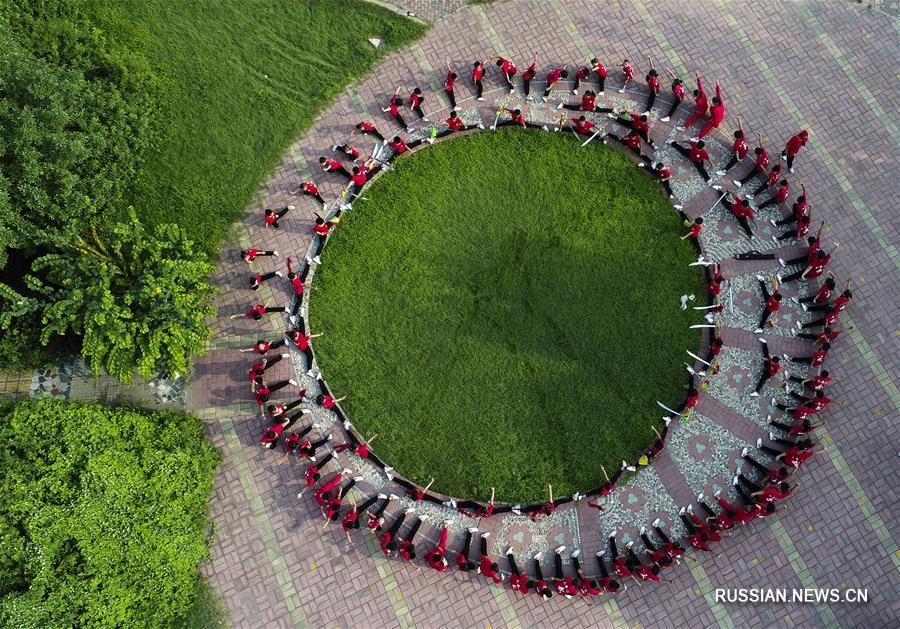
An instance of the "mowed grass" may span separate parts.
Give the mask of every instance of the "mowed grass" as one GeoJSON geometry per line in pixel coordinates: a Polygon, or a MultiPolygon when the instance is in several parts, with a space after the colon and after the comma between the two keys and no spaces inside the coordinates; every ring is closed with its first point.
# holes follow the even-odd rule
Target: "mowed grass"
{"type": "Polygon", "coordinates": [[[241,216],[260,182],[275,166],[285,150],[347,84],[368,71],[385,54],[422,36],[427,28],[380,7],[358,0],[199,0],[184,2],[157,0],[87,0],[101,17],[105,11],[126,17],[135,30],[113,34],[139,40],[161,78],[163,89],[159,120],[163,123],[163,138],[143,166],[134,187],[133,203],[141,219],[151,224],[174,221],[187,228],[196,242],[213,253],[232,222],[241,216]],[[384,40],[377,51],[367,42],[371,36],[384,40]]]}
{"type": "Polygon", "coordinates": [[[601,463],[611,472],[651,442],[651,424],[663,428],[658,399],[673,406],[684,400],[688,377],[682,365],[686,348],[696,352],[700,335],[687,327],[701,318],[692,310],[680,311],[678,298],[685,293],[703,294],[703,281],[690,243],[678,239],[685,229],[657,184],[621,153],[596,142],[582,149],[571,135],[513,129],[456,138],[399,159],[394,171],[374,182],[332,236],[315,277],[310,312],[312,331],[326,333],[314,345],[320,366],[359,431],[378,434],[375,451],[401,474],[423,484],[435,477],[434,489],[458,497],[486,498],[496,486],[498,500],[513,502],[542,499],[549,482],[558,496],[598,485],[601,463]]]}

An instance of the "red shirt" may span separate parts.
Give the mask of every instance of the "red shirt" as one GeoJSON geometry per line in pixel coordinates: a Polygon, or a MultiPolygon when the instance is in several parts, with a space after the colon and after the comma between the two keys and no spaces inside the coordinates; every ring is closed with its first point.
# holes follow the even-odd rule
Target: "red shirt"
{"type": "Polygon", "coordinates": [[[706,148],[697,148],[696,142],[691,142],[690,145],[689,159],[693,162],[702,162],[708,160],[709,156],[706,148]]]}
{"type": "Polygon", "coordinates": [[[625,139],[626,145],[633,149],[638,150],[641,148],[642,139],[639,135],[633,134],[629,134],[625,139]]]}
{"type": "Polygon", "coordinates": [[[644,581],[648,581],[659,582],[660,578],[658,575],[653,573],[651,566],[645,566],[647,565],[639,567],[637,573],[639,578],[644,581]]]}
{"type": "Polygon", "coordinates": [[[528,80],[533,79],[536,75],[536,64],[533,63],[526,69],[523,75],[523,79],[528,80]]]}
{"type": "Polygon", "coordinates": [[[734,140],[733,146],[733,150],[739,159],[745,158],[749,151],[749,146],[746,141],[743,136],[734,140]]]}
{"type": "Polygon", "coordinates": [[[520,112],[517,116],[513,111],[510,111],[512,118],[512,122],[525,126],[526,123],[524,115],[520,112]]]}
{"type": "Polygon", "coordinates": [[[374,131],[376,127],[371,123],[363,121],[359,125],[360,130],[365,132],[369,132],[374,131]]]}
{"type": "Polygon", "coordinates": [[[571,119],[575,126],[575,129],[578,133],[586,135],[590,133],[590,130],[596,126],[592,121],[588,120],[583,121],[578,118],[571,118],[571,119]]]}
{"type": "Polygon", "coordinates": [[[397,142],[392,141],[388,142],[388,146],[390,146],[397,154],[401,154],[407,151],[408,147],[404,140],[401,139],[397,142]]]}
{"type": "Polygon", "coordinates": [[[595,102],[596,96],[586,93],[582,97],[581,106],[582,110],[587,111],[593,111],[595,108],[595,102]]]}
{"type": "Polygon", "coordinates": [[[477,82],[483,78],[484,70],[483,66],[473,67],[472,74],[472,81],[477,82]]]}
{"type": "Polygon", "coordinates": [[[724,119],[725,108],[723,98],[722,98],[720,86],[716,85],[716,95],[720,104],[713,104],[710,113],[710,120],[714,127],[718,127],[724,119]]]}
{"type": "Polygon", "coordinates": [[[316,481],[314,476],[318,471],[318,467],[314,465],[309,467],[305,473],[306,489],[314,485],[316,481]]]}
{"type": "Polygon", "coordinates": [[[789,156],[793,156],[797,155],[797,154],[804,143],[802,139],[798,133],[789,139],[786,146],[786,154],[789,156]]]}
{"type": "Polygon", "coordinates": [[[290,282],[293,288],[296,295],[301,296],[305,288],[303,283],[299,277],[294,277],[290,282]]]}
{"type": "Polygon", "coordinates": [[[813,390],[822,390],[826,385],[832,381],[832,378],[819,375],[816,375],[809,384],[813,390]]]}
{"type": "Polygon", "coordinates": [[[584,80],[589,75],[590,69],[584,66],[577,69],[575,76],[580,80],[584,80]]]}
{"type": "Polygon", "coordinates": [[[831,297],[833,293],[832,289],[826,284],[823,284],[820,288],[814,301],[817,303],[823,303],[828,301],[831,297]]]}
{"type": "Polygon", "coordinates": [[[414,92],[410,94],[411,107],[414,108],[422,103],[424,99],[422,95],[414,93],[414,92]]]}
{"type": "Polygon", "coordinates": [[[813,398],[811,402],[816,410],[818,412],[822,412],[832,400],[826,396],[821,396],[823,397],[813,398]]]}
{"type": "Polygon", "coordinates": [[[314,196],[319,193],[318,189],[313,182],[304,182],[300,185],[303,192],[309,195],[314,196]]]}
{"type": "Polygon", "coordinates": [[[775,203],[783,203],[786,199],[789,193],[789,185],[779,186],[779,187],[774,197],[775,203]]]}
{"type": "Polygon", "coordinates": [[[687,409],[695,407],[699,402],[699,393],[697,393],[688,397],[685,403],[685,408],[687,409]]]}
{"type": "Polygon", "coordinates": [[[332,170],[336,170],[341,168],[340,162],[333,160],[326,160],[323,164],[323,170],[327,172],[332,170]]]}
{"type": "Polygon", "coordinates": [[[668,167],[664,166],[664,167],[656,170],[657,177],[661,180],[665,180],[671,178],[671,172],[668,167]]]}
{"type": "Polygon", "coordinates": [[[692,224],[689,229],[689,233],[690,237],[694,238],[698,238],[703,228],[702,224],[692,224]]]}
{"type": "Polygon", "coordinates": [[[766,359],[766,365],[769,377],[773,377],[780,372],[781,366],[780,362],[775,362],[770,359],[766,359]]]}
{"type": "Polygon", "coordinates": [[[453,91],[455,84],[456,79],[452,78],[452,71],[448,70],[444,83],[445,91],[449,93],[453,91]]]}
{"type": "Polygon", "coordinates": [[[756,158],[756,166],[759,171],[767,171],[769,166],[769,160],[767,152],[763,148],[761,152],[756,158]]]}
{"type": "Polygon", "coordinates": [[[816,338],[816,343],[821,344],[826,342],[831,343],[838,337],[840,333],[833,331],[829,333],[827,332],[823,332],[816,338]]]}
{"type": "Polygon", "coordinates": [[[638,131],[649,132],[649,121],[645,121],[641,120],[641,116],[638,114],[629,114],[632,120],[633,124],[633,130],[638,131]]]}
{"type": "MultiPolygon", "coordinates": [[[[834,310],[839,313],[843,311],[846,307],[846,305],[850,302],[850,298],[849,298],[841,294],[835,301],[833,305],[834,310]]],[[[836,337],[838,333],[834,333],[836,337]]]]}
{"type": "Polygon", "coordinates": [[[246,259],[250,262],[254,261],[257,256],[261,250],[256,248],[250,248],[246,250],[246,259]]]}
{"type": "Polygon", "coordinates": [[[650,89],[654,92],[658,94],[660,90],[660,85],[658,76],[648,75],[647,83],[650,89]]]}
{"type": "Polygon", "coordinates": [[[686,97],[686,90],[684,85],[685,84],[681,83],[677,85],[673,84],[672,88],[673,92],[680,102],[683,102],[686,97]]]}
{"type": "Polygon", "coordinates": [[[266,431],[261,439],[261,443],[266,444],[274,443],[280,437],[284,430],[283,426],[279,423],[272,423],[266,431]]]}
{"type": "Polygon", "coordinates": [[[833,309],[829,311],[825,318],[825,325],[829,327],[833,325],[838,322],[839,312],[833,309]]]}
{"type": "Polygon", "coordinates": [[[815,453],[811,451],[807,451],[801,452],[795,448],[792,448],[785,453],[784,460],[785,464],[795,469],[796,469],[815,453]]]}
{"type": "Polygon", "coordinates": [[[633,67],[627,64],[623,66],[623,71],[625,75],[626,78],[629,79],[633,78],[634,74],[634,72],[633,67]]]}
{"type": "Polygon", "coordinates": [[[623,557],[619,557],[615,559],[613,565],[613,569],[615,574],[622,579],[630,577],[632,574],[631,570],[625,565],[625,561],[623,557]]]}
{"type": "Polygon", "coordinates": [[[458,117],[454,117],[448,118],[444,121],[448,124],[449,128],[455,131],[461,130],[464,126],[462,120],[458,117]]]}
{"type": "Polygon", "coordinates": [[[332,395],[328,394],[323,396],[322,400],[321,405],[326,408],[333,408],[335,405],[335,399],[332,395]]]}
{"type": "Polygon", "coordinates": [[[708,284],[707,289],[710,294],[714,296],[718,296],[721,292],[721,283],[716,281],[713,278],[708,284]]]}
{"type": "Polygon", "coordinates": [[[353,184],[360,187],[364,185],[367,181],[367,172],[361,168],[360,171],[351,175],[351,180],[353,184]]]}
{"type": "Polygon", "coordinates": [[[774,296],[778,294],[777,292],[772,295],[766,300],[766,308],[768,311],[773,313],[778,311],[780,307],[780,301],[776,300],[774,296]]]}
{"type": "Polygon", "coordinates": [[[696,111],[701,114],[706,114],[710,105],[701,81],[698,77],[697,81],[699,94],[696,98],[696,111]]]}
{"type": "Polygon", "coordinates": [[[767,184],[770,186],[774,186],[777,182],[780,176],[781,170],[780,165],[776,165],[769,173],[767,179],[767,184]]]}
{"type": "Polygon", "coordinates": [[[321,237],[325,237],[329,232],[329,226],[326,222],[322,224],[313,224],[312,231],[317,235],[321,237]]]}
{"type": "Polygon", "coordinates": [[[342,528],[345,532],[349,532],[353,527],[350,525],[357,522],[359,513],[356,509],[349,510],[345,515],[342,521],[342,528]]]}
{"type": "Polygon", "coordinates": [[[691,546],[698,550],[710,551],[710,547],[708,542],[704,541],[700,538],[699,534],[689,535],[687,538],[691,546]]]}
{"type": "Polygon", "coordinates": [[[266,307],[262,304],[256,304],[244,315],[248,317],[252,317],[257,314],[261,315],[266,313],[265,312],[266,307]]]}
{"type": "Polygon", "coordinates": [[[310,340],[310,336],[298,332],[297,336],[291,339],[297,347],[302,351],[304,351],[308,348],[310,340]]]}
{"type": "Polygon", "coordinates": [[[806,419],[815,414],[816,410],[812,407],[805,404],[797,407],[791,413],[793,418],[798,420],[802,420],[806,419]]]}
{"type": "Polygon", "coordinates": [[[517,72],[517,68],[514,63],[510,60],[500,57],[502,63],[501,70],[506,74],[513,74],[517,72]]]}
{"type": "Polygon", "coordinates": [[[607,71],[604,65],[598,62],[596,66],[593,69],[600,78],[604,78],[607,77],[607,71]]]}
{"type": "Polygon", "coordinates": [[[395,102],[396,96],[391,96],[389,107],[389,113],[392,118],[396,118],[399,112],[399,106],[395,102]]]}
{"type": "Polygon", "coordinates": [[[811,223],[808,221],[798,221],[797,226],[797,234],[798,240],[808,235],[811,223]]]}
{"type": "Polygon", "coordinates": [[[548,85],[552,84],[556,82],[560,79],[561,73],[566,69],[565,66],[561,66],[552,69],[547,76],[547,81],[548,85]]]}
{"type": "Polygon", "coordinates": [[[827,265],[830,261],[831,254],[828,254],[821,259],[817,258],[809,265],[810,269],[806,276],[814,278],[821,276],[824,272],[827,265]]]}
{"type": "Polygon", "coordinates": [[[280,219],[274,211],[270,214],[264,214],[264,222],[269,225],[273,225],[280,219]]]}

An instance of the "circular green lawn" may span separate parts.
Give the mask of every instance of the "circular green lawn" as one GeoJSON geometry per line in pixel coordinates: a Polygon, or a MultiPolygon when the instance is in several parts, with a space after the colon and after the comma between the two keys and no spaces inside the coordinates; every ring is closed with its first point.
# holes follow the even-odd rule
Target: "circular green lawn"
{"type": "Polygon", "coordinates": [[[542,500],[549,482],[558,496],[599,485],[601,463],[610,472],[650,443],[653,424],[661,430],[663,413],[656,400],[675,406],[685,398],[685,349],[696,351],[700,335],[687,327],[698,320],[697,312],[679,310],[680,295],[694,292],[702,302],[703,280],[699,267],[687,267],[695,256],[691,244],[678,239],[685,229],[657,184],[623,154],[596,141],[583,148],[569,135],[509,129],[455,138],[397,160],[392,171],[371,185],[331,238],[315,277],[310,310],[312,332],[326,332],[315,345],[320,368],[351,419],[361,434],[378,433],[375,451],[401,474],[424,485],[433,475],[435,491],[465,498],[485,499],[496,486],[498,501],[542,500]]]}

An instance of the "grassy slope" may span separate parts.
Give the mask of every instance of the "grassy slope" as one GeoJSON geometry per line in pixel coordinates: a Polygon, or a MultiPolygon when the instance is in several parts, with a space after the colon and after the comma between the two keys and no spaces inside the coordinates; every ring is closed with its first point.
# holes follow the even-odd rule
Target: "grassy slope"
{"type": "Polygon", "coordinates": [[[103,11],[121,12],[148,33],[148,54],[166,86],[160,117],[168,125],[157,151],[149,157],[136,183],[133,202],[141,218],[152,223],[175,220],[189,229],[199,243],[214,252],[229,224],[240,217],[253,192],[302,129],[310,125],[317,113],[354,78],[361,75],[387,52],[416,40],[426,28],[371,4],[355,0],[241,0],[201,0],[186,2],[155,0],[87,0],[103,11]],[[376,35],[385,42],[377,51],[366,40],[376,35]]]}
{"type": "Polygon", "coordinates": [[[455,495],[485,497],[493,484],[502,500],[539,499],[550,482],[559,493],[596,486],[601,462],[610,470],[651,441],[650,423],[661,424],[656,398],[674,405],[683,400],[687,377],[680,365],[686,349],[696,349],[699,335],[687,328],[698,316],[677,309],[680,294],[703,291],[702,273],[686,265],[694,258],[691,246],[676,237],[684,231],[663,194],[622,154],[597,144],[579,151],[572,137],[511,130],[456,139],[399,160],[395,172],[376,182],[366,194],[371,200],[353,211],[325,251],[311,310],[313,331],[326,330],[316,347],[325,374],[338,395],[348,394],[346,408],[359,430],[379,433],[377,451],[402,473],[420,482],[436,476],[435,489],[455,495]]]}

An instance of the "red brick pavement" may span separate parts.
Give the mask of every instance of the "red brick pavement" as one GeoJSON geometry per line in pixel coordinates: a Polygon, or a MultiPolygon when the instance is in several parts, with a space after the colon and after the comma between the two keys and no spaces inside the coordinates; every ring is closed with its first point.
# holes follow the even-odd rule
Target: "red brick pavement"
{"type": "MultiPolygon", "coordinates": [[[[896,439],[871,437],[895,434],[897,403],[872,374],[873,359],[896,384],[900,370],[896,345],[897,259],[884,250],[818,155],[807,146],[798,161],[796,179],[806,182],[816,215],[828,221],[828,238],[841,241],[843,251],[832,266],[840,278],[853,277],[860,300],[849,310],[858,335],[872,350],[846,339],[834,352],[833,370],[846,378],[832,392],[844,404],[829,414],[828,432],[866,495],[854,497],[845,473],[823,455],[802,476],[803,489],[779,520],[805,562],[807,573],[789,561],[775,525],[757,524],[732,536],[716,557],[703,556],[701,573],[684,564],[674,570],[672,586],[628,590],[610,606],[513,600],[510,592],[495,593],[469,577],[437,575],[395,562],[385,568],[356,536],[349,550],[334,531],[322,534],[309,500],[296,499],[297,473],[254,447],[262,421],[244,413],[210,422],[210,435],[226,454],[216,488],[214,516],[220,529],[207,572],[225,598],[234,625],[389,626],[413,623],[420,626],[524,626],[603,625],[618,622],[665,626],[707,625],[732,622],[743,626],[821,624],[829,617],[812,605],[726,606],[727,618],[703,596],[710,587],[803,587],[810,578],[822,587],[868,587],[872,598],[868,605],[830,605],[830,611],[843,626],[887,626],[900,620],[897,564],[876,537],[857,500],[869,504],[890,528],[898,520],[896,439]],[[290,613],[298,600],[304,612],[290,613]]],[[[740,112],[748,130],[762,130],[773,155],[798,127],[778,95],[782,88],[814,126],[814,140],[826,148],[887,237],[896,241],[897,221],[891,198],[898,175],[896,143],[818,41],[797,5],[768,3],[706,3],[618,2],[607,5],[585,0],[560,3],[578,31],[574,34],[551,2],[504,2],[478,9],[464,9],[438,22],[420,46],[431,66],[439,69],[448,57],[463,67],[476,57],[486,58],[499,46],[522,63],[537,55],[541,63],[582,60],[576,36],[611,67],[625,54],[635,59],[650,51],[659,62],[674,63],[659,42],[664,36],[690,71],[698,67],[709,80],[722,80],[731,117],[740,112]],[[733,14],[776,77],[769,82],[724,16],[733,14]],[[482,11],[499,40],[492,41],[477,13],[482,11]],[[660,31],[651,30],[642,15],[644,6],[660,31]]],[[[394,131],[377,109],[398,82],[427,85],[428,79],[410,51],[395,53],[327,110],[262,188],[270,205],[293,203],[305,160],[311,163],[349,130],[361,101],[381,128],[394,131]]],[[[895,59],[899,32],[887,16],[846,3],[811,4],[813,12],[894,122],[897,118],[895,59]]],[[[188,401],[189,408],[200,409],[247,402],[244,368],[232,349],[216,349],[198,362],[188,401]]],[[[235,313],[256,298],[251,291],[233,289],[247,274],[241,263],[229,268],[234,242],[222,252],[220,314],[235,313]]],[[[272,334],[281,322],[233,322],[219,316],[216,336],[272,334]]],[[[278,234],[293,252],[305,251],[309,235],[295,226],[278,234]]],[[[302,199],[284,224],[303,227],[312,221],[312,205],[302,199]]],[[[326,198],[337,193],[339,183],[316,174],[326,198]]],[[[249,240],[264,243],[262,231],[250,220],[249,240]]],[[[499,87],[491,71],[486,89],[499,87]]]]}

